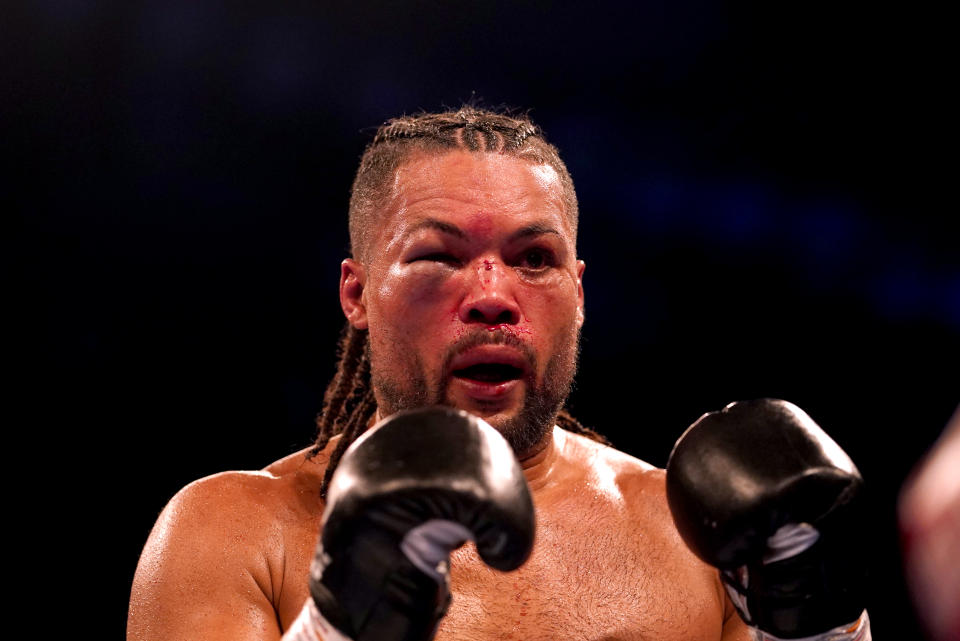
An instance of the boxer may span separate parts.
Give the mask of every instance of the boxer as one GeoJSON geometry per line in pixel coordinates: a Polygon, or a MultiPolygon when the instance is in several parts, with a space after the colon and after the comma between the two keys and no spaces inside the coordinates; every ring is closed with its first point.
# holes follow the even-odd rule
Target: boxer
{"type": "MultiPolygon", "coordinates": [[[[583,261],[576,258],[577,206],[572,180],[557,152],[529,120],[466,107],[456,112],[398,118],[383,125],[365,152],[352,189],[349,217],[352,255],[341,264],[340,300],[346,319],[337,372],[326,393],[315,445],[255,472],[227,472],[196,481],[179,492],[164,509],[145,546],[134,580],[128,623],[128,640],[193,639],[243,641],[288,639],[463,639],[748,640],[760,635],[739,616],[722,573],[687,547],[674,523],[667,500],[665,472],[610,447],[601,436],[582,426],[563,407],[573,379],[584,312],[583,261]],[[530,530],[519,526],[523,491],[529,491],[534,508],[530,530]],[[426,419],[414,409],[438,405],[466,412],[426,419]],[[472,415],[493,427],[510,446],[501,449],[472,415]],[[505,497],[490,490],[505,479],[514,492],[505,497]],[[529,535],[533,537],[528,559],[514,569],[529,535]]],[[[753,607],[746,621],[763,622],[753,607]]]]}
{"type": "Polygon", "coordinates": [[[898,517],[905,574],[915,608],[932,641],[960,641],[960,565],[956,561],[960,556],[960,407],[958,407],[944,430],[931,449],[914,468],[901,490],[898,502],[898,517]]]}

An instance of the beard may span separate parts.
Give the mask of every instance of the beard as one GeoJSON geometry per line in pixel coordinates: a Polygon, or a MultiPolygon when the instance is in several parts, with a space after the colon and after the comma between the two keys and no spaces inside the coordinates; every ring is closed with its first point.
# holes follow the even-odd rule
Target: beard
{"type": "Polygon", "coordinates": [[[403,381],[389,378],[376,366],[377,359],[371,348],[371,379],[377,400],[380,420],[400,411],[435,405],[456,407],[446,393],[452,375],[449,364],[457,354],[477,346],[491,344],[511,346],[521,351],[527,359],[530,373],[525,377],[526,388],[520,410],[511,417],[485,419],[502,434],[518,457],[530,451],[554,425],[556,417],[570,393],[577,367],[579,352],[579,328],[553,350],[545,367],[542,381],[538,384],[532,373],[539,371],[537,359],[530,346],[509,331],[480,329],[461,337],[445,351],[441,372],[429,381],[426,368],[419,354],[413,354],[403,381]]]}

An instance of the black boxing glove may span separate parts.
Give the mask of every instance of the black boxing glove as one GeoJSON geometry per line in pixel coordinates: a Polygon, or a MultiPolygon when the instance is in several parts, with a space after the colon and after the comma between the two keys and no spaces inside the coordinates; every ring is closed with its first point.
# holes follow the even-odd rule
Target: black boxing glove
{"type": "Polygon", "coordinates": [[[765,634],[760,638],[798,639],[831,633],[845,635],[836,638],[870,639],[863,589],[864,566],[858,554],[860,525],[858,500],[864,482],[849,456],[801,409],[785,400],[763,399],[732,403],[720,411],[705,414],[679,438],[669,458],[666,483],[668,503],[682,539],[699,558],[717,568],[743,621],[765,634]]]}
{"type": "Polygon", "coordinates": [[[519,567],[531,553],[534,535],[534,507],[523,473],[509,445],[493,427],[466,412],[440,407],[398,413],[380,422],[355,442],[344,455],[330,484],[319,543],[310,576],[310,589],[317,611],[342,634],[356,641],[420,641],[431,639],[450,601],[448,565],[450,551],[472,538],[482,560],[502,572],[519,567]]]}

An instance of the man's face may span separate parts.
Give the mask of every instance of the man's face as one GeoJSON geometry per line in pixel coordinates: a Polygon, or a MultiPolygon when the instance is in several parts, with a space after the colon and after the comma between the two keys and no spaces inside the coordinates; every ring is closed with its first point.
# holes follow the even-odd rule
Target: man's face
{"type": "Polygon", "coordinates": [[[371,237],[365,265],[348,259],[342,266],[341,301],[347,317],[356,328],[369,330],[372,380],[381,418],[403,409],[432,404],[450,405],[482,417],[503,433],[520,455],[538,442],[568,394],[575,370],[579,330],[583,320],[582,262],[576,259],[573,232],[565,212],[561,183],[553,168],[507,155],[455,151],[438,156],[417,155],[398,169],[392,194],[371,237]]]}

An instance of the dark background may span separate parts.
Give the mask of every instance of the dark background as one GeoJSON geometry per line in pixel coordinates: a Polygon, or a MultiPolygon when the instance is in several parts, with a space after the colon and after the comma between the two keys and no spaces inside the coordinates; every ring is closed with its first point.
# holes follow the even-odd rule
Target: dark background
{"type": "Polygon", "coordinates": [[[873,573],[869,606],[879,640],[920,638],[903,583],[894,516],[895,494],[911,468],[935,439],[959,401],[955,367],[960,349],[960,260],[952,225],[957,209],[940,154],[956,155],[949,120],[946,19],[919,5],[883,8],[873,4],[666,2],[347,2],[174,0],[78,2],[39,0],[26,7],[4,5],[0,19],[0,117],[5,166],[0,206],[10,213],[11,319],[22,326],[11,343],[25,365],[12,392],[28,411],[20,431],[36,439],[32,472],[57,487],[41,506],[66,506],[72,532],[83,531],[86,548],[73,562],[77,592],[96,603],[97,629],[120,637],[137,556],[162,505],[186,482],[226,469],[256,469],[310,442],[343,320],[337,299],[338,267],[347,247],[346,209],[352,173],[373,128],[390,116],[470,102],[528,109],[565,157],[578,188],[587,303],[581,370],[571,404],[574,413],[626,451],[662,467],[677,436],[698,416],[735,399],[778,396],[801,404],[853,456],[870,485],[870,519],[861,526],[873,573]]]}

